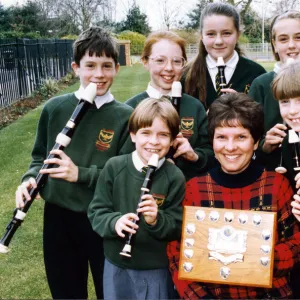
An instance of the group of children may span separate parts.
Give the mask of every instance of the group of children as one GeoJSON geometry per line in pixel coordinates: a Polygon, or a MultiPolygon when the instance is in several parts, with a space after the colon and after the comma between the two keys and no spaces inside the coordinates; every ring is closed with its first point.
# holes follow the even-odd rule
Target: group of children
{"type": "MultiPolygon", "coordinates": [[[[74,43],[74,60],[72,68],[80,80],[80,88],[77,92],[53,98],[45,104],[39,122],[32,154],[32,162],[16,192],[16,206],[23,207],[23,198],[30,199],[28,188],[36,186],[35,178],[40,170],[59,133],[72,113],[86,86],[91,82],[97,83],[97,93],[94,103],[82,120],[72,139],[71,143],[64,151],[56,150],[51,152],[58,157],[45,161],[56,166],[40,172],[49,174],[49,179],[41,191],[41,197],[45,200],[43,241],[45,270],[53,299],[84,299],[88,298],[87,283],[89,267],[93,277],[97,299],[171,299],[176,297],[168,268],[169,262],[166,249],[168,242],[180,239],[182,216],[182,204],[185,197],[185,185],[190,179],[205,173],[218,164],[208,136],[208,120],[206,112],[221,92],[232,94],[238,92],[250,94],[254,100],[262,104],[266,118],[264,128],[266,134],[260,145],[258,158],[269,168],[268,161],[278,164],[276,160],[267,157],[277,151],[292,173],[290,149],[286,146],[286,127],[300,131],[300,70],[300,63],[283,67],[288,58],[298,59],[300,48],[300,13],[295,11],[286,13],[275,18],[271,26],[273,50],[277,61],[274,72],[268,73],[258,64],[243,57],[238,44],[240,33],[239,13],[230,5],[221,2],[208,4],[201,14],[199,53],[188,65],[184,40],[173,32],[157,32],[150,34],[146,40],[141,61],[150,74],[150,83],[145,91],[127,100],[125,104],[119,103],[110,92],[110,88],[119,69],[117,43],[107,32],[95,26],[83,32],[74,43]],[[146,194],[137,209],[137,202],[145,176],[143,171],[153,153],[159,156],[159,163],[154,175],[150,194],[146,194]],[[185,92],[182,96],[179,114],[169,100],[173,82],[181,80],[185,92]],[[225,72],[227,88],[220,91],[216,85],[217,57],[223,57],[226,65],[225,72]],[[119,256],[129,233],[135,235],[131,258],[119,256]],[[165,158],[170,148],[174,149],[173,158],[165,158]],[[274,97],[271,85],[273,80],[279,83],[274,85],[274,97]]],[[[295,195],[291,206],[296,217],[300,219],[300,196],[295,195]]],[[[300,179],[289,173],[290,183],[296,191],[300,186],[300,179]]]]}

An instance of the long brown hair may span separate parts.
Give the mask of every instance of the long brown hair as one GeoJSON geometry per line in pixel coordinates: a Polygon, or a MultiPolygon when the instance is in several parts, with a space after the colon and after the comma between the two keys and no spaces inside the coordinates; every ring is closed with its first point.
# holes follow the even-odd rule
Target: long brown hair
{"type": "MultiPolygon", "coordinates": [[[[185,92],[193,97],[198,98],[204,103],[206,102],[207,90],[206,83],[206,71],[207,67],[206,62],[206,58],[207,52],[201,38],[199,44],[199,50],[197,55],[192,62],[188,64],[185,71],[186,75],[185,84],[185,92]],[[198,89],[199,93],[196,93],[198,89]]],[[[240,17],[237,11],[232,5],[225,3],[219,2],[208,4],[202,12],[200,19],[200,32],[202,35],[203,25],[204,20],[207,16],[218,15],[222,15],[233,19],[234,26],[238,33],[240,32],[240,17]]],[[[243,54],[237,43],[235,49],[239,56],[243,54]]]]}

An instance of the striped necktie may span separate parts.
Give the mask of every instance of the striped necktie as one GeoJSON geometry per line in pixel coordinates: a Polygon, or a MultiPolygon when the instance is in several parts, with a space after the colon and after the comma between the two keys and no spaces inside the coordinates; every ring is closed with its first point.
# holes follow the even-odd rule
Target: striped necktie
{"type": "Polygon", "coordinates": [[[220,78],[220,74],[219,69],[215,79],[216,87],[216,91],[218,96],[222,95],[221,94],[221,89],[225,87],[221,87],[220,84],[221,83],[220,78]]]}
{"type": "Polygon", "coordinates": [[[146,174],[148,169],[148,166],[144,166],[144,168],[143,166],[141,170],[142,172],[142,173],[146,174]]]}

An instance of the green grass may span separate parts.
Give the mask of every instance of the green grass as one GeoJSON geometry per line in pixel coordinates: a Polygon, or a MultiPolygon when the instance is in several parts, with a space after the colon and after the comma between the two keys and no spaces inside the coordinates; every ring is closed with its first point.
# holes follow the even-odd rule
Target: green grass
{"type": "MultiPolygon", "coordinates": [[[[43,200],[34,202],[22,226],[15,235],[10,245],[11,251],[8,255],[0,255],[0,299],[40,299],[51,298],[46,279],[43,262],[42,237],[43,200]]],[[[42,109],[42,105],[0,131],[0,232],[0,237],[4,233],[6,225],[11,219],[15,204],[15,191],[20,181],[22,175],[27,169],[31,159],[30,154],[34,140],[37,123],[42,109]]],[[[130,67],[121,67],[111,90],[116,99],[122,102],[145,89],[149,80],[149,74],[140,63],[130,67]]],[[[77,83],[64,90],[59,94],[71,92],[77,89],[79,84],[77,83]]],[[[90,279],[89,284],[90,298],[95,298],[92,281],[90,279]]],[[[273,69],[273,63],[263,63],[263,66],[269,70],[273,69]]]]}
{"type": "Polygon", "coordinates": [[[275,62],[259,62],[266,70],[268,72],[273,70],[275,62]]]}

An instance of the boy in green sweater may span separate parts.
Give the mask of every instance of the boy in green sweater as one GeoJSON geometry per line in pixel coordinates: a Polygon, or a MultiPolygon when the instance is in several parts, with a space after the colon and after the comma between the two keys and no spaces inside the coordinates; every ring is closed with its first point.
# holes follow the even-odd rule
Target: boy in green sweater
{"type": "Polygon", "coordinates": [[[169,299],[172,295],[172,281],[168,269],[168,260],[166,252],[167,242],[180,238],[182,217],[182,208],[181,204],[185,193],[185,180],[182,171],[172,163],[164,158],[178,133],[180,121],[176,111],[168,99],[154,99],[148,98],[140,103],[135,110],[129,120],[129,129],[132,141],[136,144],[136,150],[131,154],[111,158],[105,166],[98,180],[94,197],[89,207],[88,215],[94,229],[103,239],[105,259],[104,278],[104,299],[169,299]],[[142,172],[143,167],[147,165],[150,158],[154,153],[159,155],[159,163],[152,180],[151,194],[147,194],[142,197],[143,201],[137,206],[141,189],[145,176],[142,172]],[[125,234],[132,233],[134,237],[131,254],[131,258],[120,255],[126,241],[125,234]],[[138,225],[132,221],[139,221],[138,225]],[[141,214],[139,218],[137,213],[141,214]]]}
{"type": "Polygon", "coordinates": [[[109,90],[119,69],[117,43],[107,32],[97,27],[92,27],[82,33],[75,42],[73,47],[74,61],[71,66],[80,80],[81,86],[77,92],[56,97],[48,101],[44,107],[38,125],[36,138],[32,153],[32,161],[29,169],[22,178],[22,183],[18,188],[16,194],[16,201],[17,207],[23,207],[23,197],[29,200],[28,188],[36,186],[35,178],[44,163],[55,164],[54,168],[39,172],[49,174],[48,181],[41,190],[41,196],[45,201],[43,242],[45,267],[51,294],[54,299],[87,299],[88,295],[87,288],[88,270],[90,266],[94,281],[97,299],[103,298],[103,288],[102,284],[104,260],[102,239],[94,232],[87,217],[87,208],[93,197],[96,181],[106,162],[109,158],[125,153],[130,153],[133,149],[127,129],[128,119],[132,112],[131,108],[116,101],[109,90]],[[97,83],[97,93],[94,103],[84,116],[74,134],[71,143],[64,151],[54,150],[50,152],[58,157],[44,161],[55,143],[55,138],[65,125],[75,108],[85,88],[90,82],[97,83]]]}

